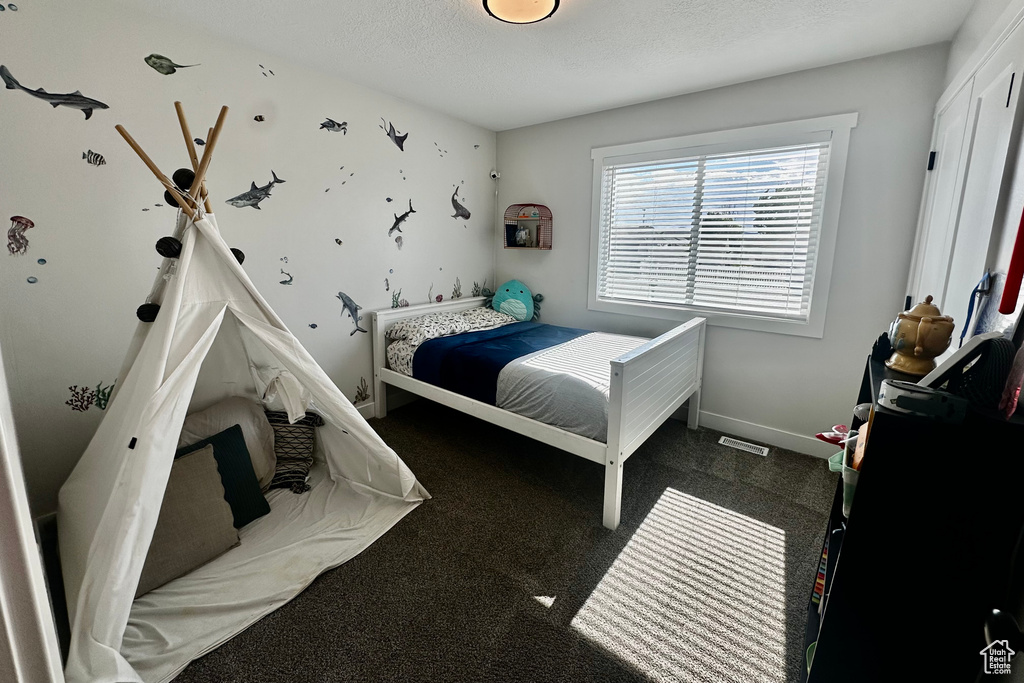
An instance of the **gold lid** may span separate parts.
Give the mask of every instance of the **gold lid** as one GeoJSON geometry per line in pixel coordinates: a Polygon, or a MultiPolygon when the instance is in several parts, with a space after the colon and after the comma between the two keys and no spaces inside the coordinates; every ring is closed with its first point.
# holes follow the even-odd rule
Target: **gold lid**
{"type": "Polygon", "coordinates": [[[925,317],[938,318],[943,317],[938,307],[932,304],[933,297],[929,294],[923,302],[919,303],[911,309],[904,313],[908,316],[913,316],[921,318],[925,317]]]}

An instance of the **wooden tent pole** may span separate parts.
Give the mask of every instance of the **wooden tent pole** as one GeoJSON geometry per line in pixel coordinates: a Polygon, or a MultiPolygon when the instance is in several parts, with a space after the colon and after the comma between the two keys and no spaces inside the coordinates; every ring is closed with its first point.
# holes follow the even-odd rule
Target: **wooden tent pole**
{"type": "Polygon", "coordinates": [[[190,218],[195,219],[195,213],[193,209],[177,191],[173,184],[160,170],[122,125],[119,124],[114,127],[121,135],[129,145],[149,168],[172,196],[178,202],[179,206],[190,218]]]}
{"type": "Polygon", "coordinates": [[[204,181],[206,173],[210,163],[228,110],[228,106],[222,106],[217,121],[208,138],[204,151],[203,156],[196,171],[196,176],[190,192],[194,197],[204,181]]]}
{"type": "MultiPolygon", "coordinates": [[[[189,155],[193,171],[198,170],[198,158],[195,145],[180,101],[176,101],[174,104],[189,155]]],[[[205,210],[212,213],[212,210],[204,182],[201,189],[202,197],[205,203],[205,210]]]]}

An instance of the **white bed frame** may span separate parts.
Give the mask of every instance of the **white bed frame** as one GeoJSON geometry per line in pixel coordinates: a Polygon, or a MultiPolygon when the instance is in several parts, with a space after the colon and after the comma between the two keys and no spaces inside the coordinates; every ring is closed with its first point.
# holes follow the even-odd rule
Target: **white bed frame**
{"type": "Polygon", "coordinates": [[[611,361],[607,443],[602,443],[435,386],[389,369],[386,358],[386,330],[398,321],[431,312],[464,310],[484,305],[484,297],[472,297],[440,303],[372,311],[375,415],[383,418],[387,412],[386,385],[391,385],[516,432],[605,466],[603,525],[614,531],[620,520],[623,463],[643,444],[648,437],[689,399],[687,426],[696,429],[698,421],[706,323],[704,318],[695,318],[611,361]]]}

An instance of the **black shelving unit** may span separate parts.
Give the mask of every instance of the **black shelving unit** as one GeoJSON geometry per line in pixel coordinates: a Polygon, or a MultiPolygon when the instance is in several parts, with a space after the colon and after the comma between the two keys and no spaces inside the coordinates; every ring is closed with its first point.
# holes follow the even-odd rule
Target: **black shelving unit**
{"type": "Polygon", "coordinates": [[[994,607],[1021,616],[1021,596],[1010,576],[1011,560],[1024,523],[1024,421],[1016,416],[1008,421],[997,414],[971,410],[963,423],[951,424],[891,411],[877,406],[877,394],[882,379],[911,379],[869,358],[857,403],[876,403],[876,408],[849,520],[842,515],[842,481],[838,486],[826,530],[828,557],[821,607],[809,600],[805,647],[817,643],[808,683],[832,683],[897,680],[974,681],[981,671],[985,620],[994,607]]]}

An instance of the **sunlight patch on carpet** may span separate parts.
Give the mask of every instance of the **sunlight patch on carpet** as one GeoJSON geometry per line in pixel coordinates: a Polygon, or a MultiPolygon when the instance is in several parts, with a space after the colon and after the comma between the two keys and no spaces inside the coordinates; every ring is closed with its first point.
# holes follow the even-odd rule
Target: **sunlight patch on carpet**
{"type": "Polygon", "coordinates": [[[573,627],[589,640],[648,674],[652,680],[747,681],[785,681],[785,531],[668,487],[571,622],[573,627]]]}

